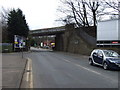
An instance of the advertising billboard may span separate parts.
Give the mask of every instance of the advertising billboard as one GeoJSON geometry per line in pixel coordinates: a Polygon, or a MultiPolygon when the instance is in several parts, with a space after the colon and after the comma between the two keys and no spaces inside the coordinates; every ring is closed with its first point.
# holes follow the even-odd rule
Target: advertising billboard
{"type": "Polygon", "coordinates": [[[26,39],[23,37],[18,35],[14,35],[14,48],[25,48],[25,43],[26,39]]]}

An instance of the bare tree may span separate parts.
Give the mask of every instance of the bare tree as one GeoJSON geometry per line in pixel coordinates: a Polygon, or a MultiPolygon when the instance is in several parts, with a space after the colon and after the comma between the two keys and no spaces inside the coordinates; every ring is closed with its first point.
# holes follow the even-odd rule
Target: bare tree
{"type": "Polygon", "coordinates": [[[96,26],[97,22],[97,20],[102,14],[104,10],[104,7],[103,7],[101,2],[89,0],[63,0],[65,1],[61,0],[62,4],[63,2],[64,7],[60,9],[58,10],[61,12],[66,14],[67,15],[71,16],[72,19],[73,17],[75,24],[76,22],[77,26],[81,27],[82,26],[88,26],[92,25],[96,26]],[[65,8],[66,5],[67,8],[65,8]]]}
{"type": "Polygon", "coordinates": [[[120,1],[118,0],[109,0],[111,1],[104,0],[107,5],[117,11],[120,12],[120,1]]]}
{"type": "Polygon", "coordinates": [[[2,26],[5,26],[3,27],[7,26],[8,12],[9,14],[10,10],[6,10],[6,9],[2,7],[2,9],[0,13],[1,20],[2,26]]]}
{"type": "Polygon", "coordinates": [[[62,4],[62,7],[59,8],[59,11],[65,14],[66,17],[63,20],[63,21],[69,23],[67,22],[71,23],[70,22],[74,23],[72,22],[77,23],[75,24],[79,27],[84,26],[95,26],[97,25],[97,21],[99,20],[103,20],[109,18],[109,17],[111,18],[115,18],[119,16],[120,16],[120,1],[118,0],[61,0],[62,4]],[[69,15],[69,20],[68,18],[69,15]]]}
{"type": "MultiPolygon", "coordinates": [[[[96,1],[93,1],[89,0],[89,2],[86,2],[86,4],[89,8],[91,10],[92,16],[93,20],[92,18],[93,22],[93,25],[96,26],[97,21],[96,17],[97,19],[97,15],[98,13],[97,12],[100,5],[100,2],[96,1]]],[[[101,13],[100,11],[99,13],[101,13]]]]}
{"type": "Polygon", "coordinates": [[[2,9],[0,13],[0,21],[2,25],[1,24],[2,28],[2,42],[7,42],[7,37],[8,39],[7,35],[8,36],[7,26],[8,14],[10,10],[7,10],[2,7],[2,9]]]}
{"type": "Polygon", "coordinates": [[[75,20],[79,27],[80,26],[89,26],[87,15],[87,12],[85,2],[82,0],[80,4],[80,2],[76,2],[78,3],[78,8],[77,6],[75,7],[73,2],[71,2],[72,10],[74,17],[75,20]],[[82,9],[81,10],[81,8],[82,8],[82,9]]]}
{"type": "Polygon", "coordinates": [[[108,0],[103,0],[106,4],[107,8],[109,8],[113,9],[110,13],[110,14],[112,18],[115,18],[118,17],[116,18],[120,17],[120,1],[118,0],[112,0],[106,1],[108,0]]]}

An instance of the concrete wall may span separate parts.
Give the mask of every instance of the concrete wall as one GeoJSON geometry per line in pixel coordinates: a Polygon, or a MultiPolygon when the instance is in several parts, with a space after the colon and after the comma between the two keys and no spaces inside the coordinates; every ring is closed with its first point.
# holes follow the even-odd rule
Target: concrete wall
{"type": "MultiPolygon", "coordinates": [[[[88,42],[86,43],[92,46],[92,47],[96,47],[96,38],[87,34],[84,30],[85,30],[85,28],[79,28],[77,29],[76,30],[76,34],[80,37],[86,42],[88,42]]],[[[90,29],[92,28],[91,27],[86,29],[89,29],[87,30],[90,31],[88,30],[94,30],[95,28],[90,29]]],[[[95,31],[93,31],[93,32],[94,32],[95,31]]]]}
{"type": "MultiPolygon", "coordinates": [[[[63,38],[63,48],[64,46],[63,51],[74,53],[77,53],[82,54],[89,55],[96,43],[95,43],[93,47],[93,43],[91,46],[89,42],[85,42],[88,40],[84,41],[86,40],[82,38],[84,37],[81,37],[79,33],[80,33],[82,32],[77,32],[76,29],[75,29],[73,24],[69,25],[66,25],[66,31],[64,35],[63,36],[64,40],[63,38]]],[[[85,35],[84,33],[83,36],[85,36],[86,38],[86,33],[85,35]]],[[[89,38],[91,37],[88,37],[89,35],[87,37],[87,38],[89,38]]]]}
{"type": "Polygon", "coordinates": [[[63,44],[63,34],[56,34],[55,41],[55,50],[58,51],[63,51],[63,47],[64,49],[63,44]]]}
{"type": "MultiPolygon", "coordinates": [[[[83,28],[79,28],[75,29],[74,26],[74,24],[69,24],[71,25],[66,25],[65,28],[66,30],[64,34],[57,34],[56,36],[56,40],[55,38],[56,42],[56,46],[55,50],[60,51],[62,51],[74,53],[88,55],[90,55],[91,51],[96,48],[101,48],[99,47],[96,47],[96,35],[95,37],[96,33],[96,27],[83,28]],[[94,30],[92,31],[94,34],[93,36],[88,34],[90,33],[89,32],[90,30],[94,30]],[[87,34],[85,30],[85,29],[87,29],[87,34]]],[[[111,49],[116,51],[120,53],[120,48],[113,48],[107,47],[109,48],[102,48],[100,49],[111,49]]]]}

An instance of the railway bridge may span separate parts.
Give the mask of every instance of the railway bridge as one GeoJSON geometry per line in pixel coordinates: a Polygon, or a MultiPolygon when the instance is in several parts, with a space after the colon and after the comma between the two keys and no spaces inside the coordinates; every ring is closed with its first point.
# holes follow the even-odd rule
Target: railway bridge
{"type": "Polygon", "coordinates": [[[34,37],[45,36],[55,35],[55,42],[56,46],[55,44],[55,50],[60,50],[58,51],[63,50],[63,37],[62,36],[65,32],[65,26],[61,26],[61,27],[47,28],[34,30],[30,30],[29,34],[30,32],[30,36],[31,34],[33,38],[34,37]]]}

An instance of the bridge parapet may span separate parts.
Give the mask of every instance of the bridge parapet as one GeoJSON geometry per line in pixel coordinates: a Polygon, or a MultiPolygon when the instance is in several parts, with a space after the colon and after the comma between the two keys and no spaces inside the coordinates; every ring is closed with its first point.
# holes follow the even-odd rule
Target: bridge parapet
{"type": "Polygon", "coordinates": [[[41,34],[46,33],[47,34],[52,33],[50,34],[54,33],[53,34],[61,32],[64,32],[65,30],[65,28],[51,28],[53,29],[49,28],[51,29],[44,29],[36,30],[32,30],[31,29],[30,34],[41,34]]]}

